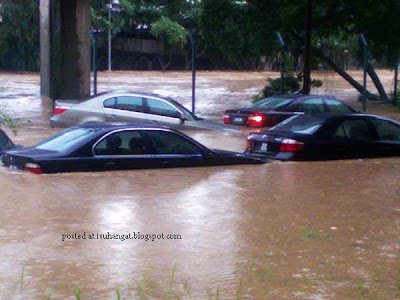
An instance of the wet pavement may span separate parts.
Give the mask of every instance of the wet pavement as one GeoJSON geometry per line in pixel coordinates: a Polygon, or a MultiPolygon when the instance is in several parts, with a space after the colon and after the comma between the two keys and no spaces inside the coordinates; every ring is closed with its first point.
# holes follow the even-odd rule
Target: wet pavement
{"type": "MultiPolygon", "coordinates": [[[[118,299],[118,293],[125,299],[394,299],[400,295],[400,158],[383,159],[288,163],[277,162],[261,165],[45,175],[39,176],[0,168],[1,193],[0,198],[0,299],[62,299],[75,299],[77,293],[84,299],[118,299]],[[146,234],[172,234],[173,239],[145,240],[146,234]]],[[[0,73],[0,106],[19,122],[17,136],[10,135],[17,142],[29,146],[56,130],[48,128],[46,106],[39,98],[38,75],[0,73]]],[[[219,119],[226,107],[244,104],[262,86],[267,76],[277,76],[271,73],[217,72],[200,72],[198,96],[200,115],[219,119]]],[[[100,90],[107,89],[106,83],[113,89],[145,89],[173,96],[190,107],[190,73],[166,73],[116,72],[111,75],[100,73],[100,90]]],[[[195,131],[186,133],[210,147],[243,151],[246,133],[234,135],[195,131]]],[[[326,82],[326,92],[344,97],[357,108],[356,94],[332,74],[320,73],[326,82]]],[[[369,110],[399,119],[399,113],[390,106],[371,102],[369,110]]],[[[388,88],[391,80],[390,72],[384,72],[388,88]]]]}

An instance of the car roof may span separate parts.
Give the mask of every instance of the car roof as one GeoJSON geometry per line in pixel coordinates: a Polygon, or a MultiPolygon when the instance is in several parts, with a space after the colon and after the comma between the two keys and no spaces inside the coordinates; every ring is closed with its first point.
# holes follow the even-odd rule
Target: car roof
{"type": "Polygon", "coordinates": [[[137,123],[115,123],[95,122],[87,122],[83,123],[80,123],[71,128],[83,128],[104,129],[126,129],[130,128],[135,129],[167,129],[173,131],[175,131],[174,130],[166,126],[153,125],[149,124],[137,123]]]}
{"type": "Polygon", "coordinates": [[[348,119],[359,119],[372,118],[386,120],[397,123],[399,123],[398,121],[394,120],[381,116],[371,114],[355,113],[334,113],[324,112],[326,113],[310,114],[305,114],[297,115],[296,118],[306,118],[310,116],[319,117],[326,120],[348,119]]]}
{"type": "Polygon", "coordinates": [[[296,94],[288,94],[278,95],[274,95],[261,99],[260,101],[265,99],[274,98],[292,99],[296,100],[300,99],[304,99],[320,97],[338,100],[341,100],[331,95],[317,94],[313,94],[309,95],[298,93],[294,93],[296,94]]]}
{"type": "Polygon", "coordinates": [[[145,96],[154,97],[166,100],[173,101],[177,101],[172,98],[167,96],[163,96],[159,94],[155,93],[146,92],[130,90],[117,90],[115,91],[109,91],[100,93],[93,97],[92,97],[88,99],[92,99],[98,96],[112,96],[124,94],[141,95],[145,96]]]}

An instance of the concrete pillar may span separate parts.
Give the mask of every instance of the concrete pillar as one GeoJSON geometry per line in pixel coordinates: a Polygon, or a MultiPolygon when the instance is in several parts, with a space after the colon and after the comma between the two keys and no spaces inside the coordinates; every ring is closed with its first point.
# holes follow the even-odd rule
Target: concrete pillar
{"type": "Polygon", "coordinates": [[[40,26],[41,31],[40,35],[41,51],[41,94],[44,99],[84,99],[90,95],[90,39],[88,33],[90,29],[90,0],[40,0],[40,26]]]}

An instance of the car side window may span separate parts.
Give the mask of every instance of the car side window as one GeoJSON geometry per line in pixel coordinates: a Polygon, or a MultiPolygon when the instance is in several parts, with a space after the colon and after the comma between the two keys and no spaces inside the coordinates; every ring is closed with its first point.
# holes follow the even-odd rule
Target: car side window
{"type": "Polygon", "coordinates": [[[129,96],[118,96],[120,97],[115,97],[104,101],[103,104],[105,108],[110,108],[129,111],[138,112],[143,112],[144,110],[143,102],[143,98],[139,97],[129,96]]]}
{"type": "Polygon", "coordinates": [[[339,101],[331,99],[325,99],[326,105],[327,103],[328,109],[329,111],[335,113],[348,113],[353,111],[350,108],[339,101]]]}
{"type": "Polygon", "coordinates": [[[374,139],[370,131],[367,121],[359,119],[357,120],[346,120],[341,122],[336,129],[333,135],[333,137],[352,140],[359,141],[369,141],[374,139]]]}
{"type": "Polygon", "coordinates": [[[308,99],[304,100],[301,106],[302,106],[302,111],[304,111],[306,113],[312,114],[317,113],[321,113],[325,111],[323,100],[324,99],[318,98],[310,98],[312,99],[308,99]]]}
{"type": "Polygon", "coordinates": [[[166,102],[155,99],[148,98],[147,101],[147,105],[150,113],[158,115],[176,118],[180,118],[181,114],[175,107],[170,104],[166,102]]]}
{"type": "Polygon", "coordinates": [[[201,154],[201,149],[197,145],[183,137],[177,134],[172,132],[162,131],[149,131],[145,134],[147,134],[152,142],[154,148],[158,154],[201,154]]]}
{"type": "Polygon", "coordinates": [[[106,108],[115,108],[116,104],[116,97],[112,97],[114,98],[110,98],[106,100],[103,102],[103,106],[106,108]]]}
{"type": "Polygon", "coordinates": [[[324,102],[322,98],[309,98],[311,99],[306,99],[302,101],[297,101],[286,108],[285,111],[294,112],[304,112],[310,114],[317,113],[321,113],[325,111],[324,104],[324,102]]]}
{"type": "Polygon", "coordinates": [[[135,131],[122,131],[111,134],[102,140],[95,146],[94,151],[94,155],[98,156],[109,155],[137,155],[154,154],[151,147],[143,135],[139,130],[135,131]]]}
{"type": "Polygon", "coordinates": [[[400,141],[400,127],[399,125],[386,120],[373,119],[373,124],[374,124],[380,140],[389,141],[400,141]]]}

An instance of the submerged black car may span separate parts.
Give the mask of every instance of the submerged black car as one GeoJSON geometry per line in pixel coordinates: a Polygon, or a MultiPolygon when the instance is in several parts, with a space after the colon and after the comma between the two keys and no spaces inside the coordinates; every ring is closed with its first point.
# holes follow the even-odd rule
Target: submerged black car
{"type": "Polygon", "coordinates": [[[246,153],[279,160],[322,160],[400,156],[400,123],[384,118],[372,115],[353,114],[331,115],[302,115],[293,117],[282,122],[268,131],[257,133],[253,133],[248,136],[248,146],[246,153]]]}
{"type": "Polygon", "coordinates": [[[275,96],[261,100],[248,107],[227,110],[225,111],[224,124],[243,125],[253,127],[272,127],[286,119],[298,114],[316,114],[328,112],[329,113],[352,113],[356,112],[352,107],[335,98],[330,96],[294,94],[294,95],[275,96]]]}
{"type": "Polygon", "coordinates": [[[243,154],[220,150],[210,150],[182,133],[163,127],[147,127],[122,125],[118,126],[101,123],[86,123],[60,132],[35,146],[14,151],[7,151],[3,156],[2,160],[4,165],[13,169],[20,169],[30,171],[37,174],[44,173],[83,171],[95,171],[131,169],[206,166],[241,164],[258,164],[266,162],[243,154]]]}

